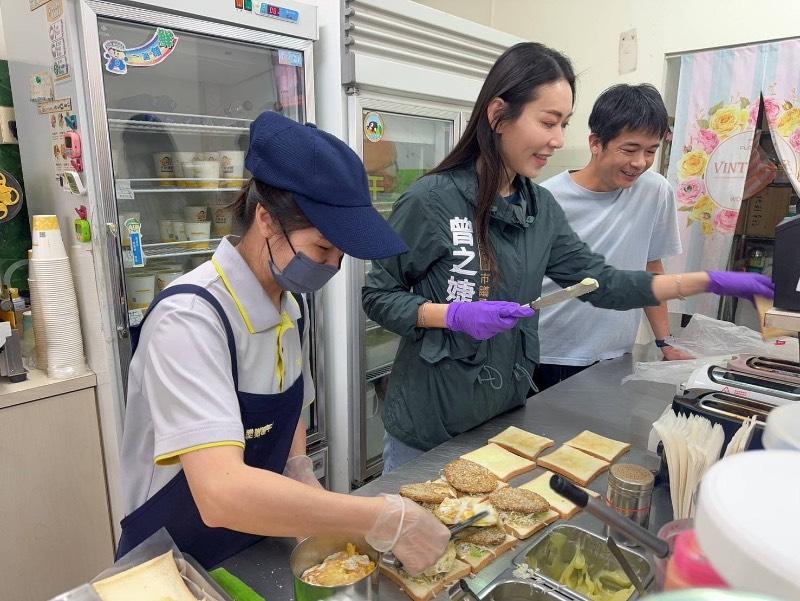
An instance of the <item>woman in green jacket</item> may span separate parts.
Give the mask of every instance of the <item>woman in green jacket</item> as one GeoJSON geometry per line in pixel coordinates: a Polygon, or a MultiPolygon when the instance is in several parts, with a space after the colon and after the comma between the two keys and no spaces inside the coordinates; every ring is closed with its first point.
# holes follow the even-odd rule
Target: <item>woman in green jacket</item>
{"type": "Polygon", "coordinates": [[[530,181],[564,143],[564,131],[572,113],[576,80],[568,58],[538,43],[520,43],[507,50],[492,67],[476,101],[472,119],[458,144],[436,169],[413,184],[397,202],[389,221],[411,249],[408,253],[374,262],[363,291],[363,306],[370,319],[403,337],[396,357],[384,403],[385,444],[384,455],[385,472],[455,436],[525,402],[533,386],[531,375],[539,359],[537,316],[524,304],[538,297],[545,274],[564,287],[588,277],[598,280],[600,288],[580,299],[602,308],[621,310],[656,305],[661,301],[706,292],[751,297],[755,293],[772,297],[772,282],[758,274],[711,272],[663,275],[613,269],[576,236],[550,192],[530,181]]]}

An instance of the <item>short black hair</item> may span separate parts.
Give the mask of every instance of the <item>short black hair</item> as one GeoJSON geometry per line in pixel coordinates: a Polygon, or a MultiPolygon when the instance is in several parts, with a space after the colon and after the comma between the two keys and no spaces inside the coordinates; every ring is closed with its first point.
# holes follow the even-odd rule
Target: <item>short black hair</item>
{"type": "Polygon", "coordinates": [[[655,87],[649,84],[630,85],[626,84],[619,84],[606,89],[595,101],[589,119],[589,130],[598,137],[603,147],[627,129],[631,131],[643,131],[663,138],[669,130],[668,114],[661,95],[655,87]]]}

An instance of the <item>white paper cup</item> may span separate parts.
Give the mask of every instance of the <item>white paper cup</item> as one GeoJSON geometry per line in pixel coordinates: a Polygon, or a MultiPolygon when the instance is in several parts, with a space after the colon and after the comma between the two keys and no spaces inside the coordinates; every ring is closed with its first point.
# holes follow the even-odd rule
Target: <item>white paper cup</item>
{"type": "Polygon", "coordinates": [[[211,222],[208,221],[204,222],[186,222],[185,225],[187,239],[191,241],[198,240],[203,240],[201,242],[185,245],[189,248],[196,249],[208,249],[209,245],[208,241],[211,235],[211,222]]]}
{"type": "Polygon", "coordinates": [[[155,274],[156,282],[156,291],[160,292],[170,283],[181,276],[186,272],[182,269],[178,268],[176,269],[168,269],[160,270],[155,274]]]}
{"type": "Polygon", "coordinates": [[[172,179],[175,175],[175,166],[173,153],[169,152],[158,152],[153,154],[153,159],[156,177],[160,179],[159,186],[172,186],[176,183],[172,179]]]}
{"type": "Polygon", "coordinates": [[[155,293],[155,275],[151,272],[134,272],[126,274],[125,278],[126,284],[126,291],[129,309],[146,309],[153,300],[155,293]]]}
{"type": "Polygon", "coordinates": [[[200,181],[192,182],[192,187],[207,188],[211,189],[219,187],[220,183],[219,178],[219,162],[215,161],[198,161],[184,164],[184,171],[193,173],[190,177],[192,177],[200,181]]]}
{"type": "Polygon", "coordinates": [[[184,221],[179,220],[172,220],[172,230],[175,241],[179,242],[187,240],[184,221]]]}
{"type": "Polygon", "coordinates": [[[167,219],[159,220],[159,233],[161,242],[164,243],[175,242],[175,235],[173,227],[173,220],[167,219]]]}
{"type": "Polygon", "coordinates": [[[232,234],[233,224],[233,209],[225,207],[216,207],[211,209],[214,234],[217,237],[227,236],[232,234]]]}
{"type": "Polygon", "coordinates": [[[62,239],[57,216],[55,215],[34,215],[32,219],[32,250],[31,257],[38,260],[57,259],[67,258],[66,250],[62,239]]]}
{"type": "MultiPolygon", "coordinates": [[[[184,164],[193,162],[196,151],[179,151],[172,153],[175,173],[176,178],[181,178],[192,177],[192,175],[186,175],[184,167],[184,164]]],[[[178,181],[178,187],[189,187],[188,182],[182,181],[178,181]]]]}
{"type": "Polygon", "coordinates": [[[245,151],[237,150],[230,150],[228,151],[220,151],[219,155],[220,175],[223,179],[234,180],[229,182],[221,181],[221,187],[241,187],[244,170],[245,151]]]}
{"type": "Polygon", "coordinates": [[[140,212],[132,211],[123,211],[119,213],[119,229],[121,238],[122,246],[126,248],[130,247],[130,233],[127,227],[125,227],[125,222],[129,219],[135,218],[141,222],[141,216],[140,212]]]}
{"type": "Polygon", "coordinates": [[[198,151],[200,152],[195,152],[192,158],[192,161],[201,162],[218,162],[220,159],[220,152],[214,151],[198,151]]]}
{"type": "Polygon", "coordinates": [[[184,222],[188,223],[193,222],[202,222],[208,220],[208,207],[204,205],[193,205],[184,207],[184,222]]]}

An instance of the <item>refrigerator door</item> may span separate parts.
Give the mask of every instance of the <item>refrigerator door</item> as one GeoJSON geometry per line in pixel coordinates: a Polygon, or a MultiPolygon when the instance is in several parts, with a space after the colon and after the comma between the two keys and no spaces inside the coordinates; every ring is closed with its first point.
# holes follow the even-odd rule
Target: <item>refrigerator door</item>
{"type": "MultiPolygon", "coordinates": [[[[223,236],[231,234],[234,226],[231,205],[250,176],[244,167],[251,123],[261,112],[272,109],[298,121],[313,120],[312,42],[193,18],[106,3],[94,3],[96,13],[84,14],[83,29],[87,51],[87,86],[95,121],[94,138],[107,232],[110,268],[116,289],[120,366],[124,386],[131,355],[128,328],[139,323],[153,297],[173,280],[209,259],[223,236]]],[[[309,442],[317,442],[325,437],[320,396],[306,413],[309,442]]],[[[317,302],[308,296],[312,367],[322,369],[317,346],[317,302]]]]}
{"type": "MultiPolygon", "coordinates": [[[[351,140],[358,141],[358,149],[366,167],[373,204],[381,214],[388,218],[395,202],[414,181],[437,165],[453,147],[455,138],[461,131],[460,113],[458,109],[445,109],[426,104],[408,104],[380,98],[353,97],[351,109],[351,140]]],[[[352,413],[354,421],[353,470],[352,486],[359,486],[382,472],[384,426],[381,418],[382,406],[400,337],[368,319],[358,303],[355,307],[353,339],[359,341],[355,359],[360,367],[353,372],[358,381],[353,383],[354,390],[360,392],[354,401],[358,405],[352,413]]],[[[370,261],[363,261],[363,269],[354,269],[353,285],[355,298],[360,298],[360,290],[371,267],[370,261]]]]}

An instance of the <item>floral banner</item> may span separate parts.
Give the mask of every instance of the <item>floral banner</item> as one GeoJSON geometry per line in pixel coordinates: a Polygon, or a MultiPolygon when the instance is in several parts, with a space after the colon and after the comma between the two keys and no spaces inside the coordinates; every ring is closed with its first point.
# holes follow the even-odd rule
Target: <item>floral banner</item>
{"type": "MultiPolygon", "coordinates": [[[[758,46],[740,48],[698,53],[682,57],[673,139],[668,178],[676,190],[684,255],[667,260],[667,270],[674,273],[726,268],[742,197],[759,109],[762,68],[762,55],[758,46]]],[[[670,302],[670,310],[685,313],[701,313],[716,318],[719,299],[711,295],[702,295],[682,301],[670,302]]]]}
{"type": "Polygon", "coordinates": [[[774,145],[785,171],[796,191],[800,191],[800,173],[798,169],[800,152],[800,98],[797,93],[800,82],[800,39],[761,45],[764,63],[762,91],[766,116],[774,145]]]}

